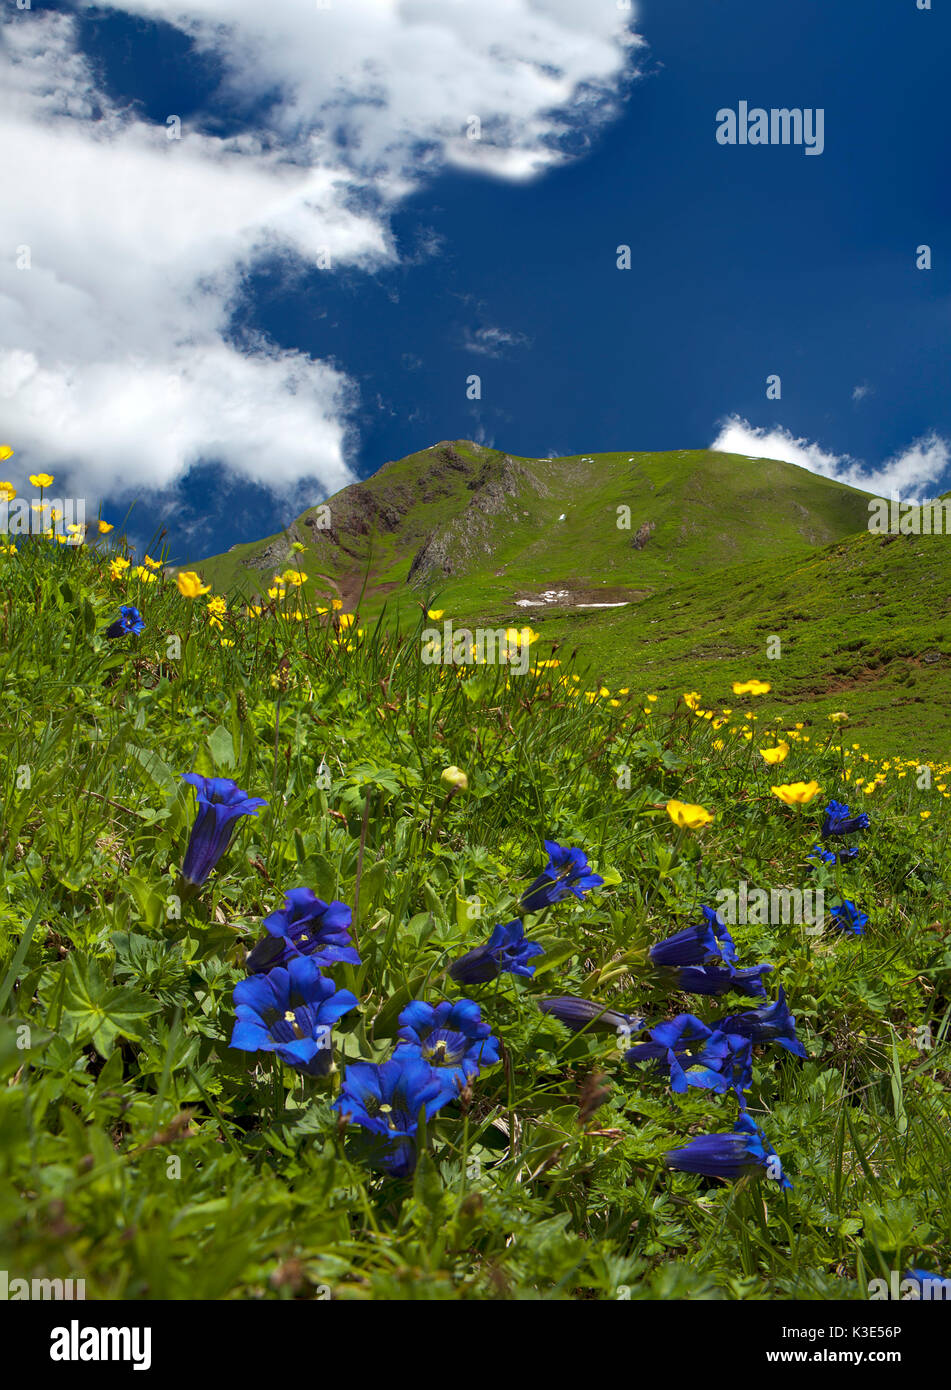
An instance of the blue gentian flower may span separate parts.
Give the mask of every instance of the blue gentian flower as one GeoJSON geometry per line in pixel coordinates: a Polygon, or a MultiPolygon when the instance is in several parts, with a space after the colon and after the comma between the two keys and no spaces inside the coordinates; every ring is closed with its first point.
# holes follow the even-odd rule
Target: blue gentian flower
{"type": "Polygon", "coordinates": [[[452,1074],[461,1090],[484,1067],[490,1066],[500,1061],[498,1039],[493,1036],[489,1025],[481,1021],[480,1006],[472,1001],[442,1002],[434,1006],[418,1000],[412,1002],[399,1016],[398,1044],[394,1054],[394,1060],[415,1056],[420,1058],[438,1072],[452,1074]]]}
{"type": "Polygon", "coordinates": [[[519,919],[504,925],[496,926],[488,942],[454,961],[449,967],[449,975],[460,984],[484,983],[493,980],[501,973],[507,972],[528,977],[534,974],[535,966],[527,964],[531,958],[544,953],[542,946],[524,938],[524,924],[519,919]]]}
{"type": "Polygon", "coordinates": [[[253,973],[266,971],[277,965],[285,965],[295,955],[309,956],[317,966],[331,966],[338,961],[360,965],[360,956],[352,945],[348,929],[351,923],[351,909],[340,901],[325,902],[317,897],[310,888],[300,887],[289,891],[285,896],[285,907],[265,917],[263,924],[269,935],[253,947],[247,958],[247,968],[253,973]]]}
{"type": "Polygon", "coordinates": [[[643,1019],[613,1009],[606,1005],[577,996],[544,997],[538,1001],[538,1007],[541,1011],[558,1019],[573,1032],[588,1031],[594,1032],[631,1033],[640,1031],[643,1027],[643,1019]]]}
{"type": "MultiPolygon", "coordinates": [[[[721,1083],[710,1087],[722,1093],[731,1088],[735,1092],[741,1107],[746,1107],[744,1094],[752,1085],[753,1052],[750,1040],[740,1035],[716,1029],[711,1035],[704,1046],[694,1059],[694,1065],[702,1073],[706,1072],[721,1077],[721,1083]]],[[[688,1070],[688,1082],[691,1074],[688,1070]]]]}
{"type": "Polygon", "coordinates": [[[861,936],[870,918],[855,903],[849,900],[843,900],[842,904],[832,908],[830,914],[833,920],[833,924],[840,930],[861,936]]]}
{"type": "Polygon", "coordinates": [[[847,846],[836,852],[826,850],[818,844],[814,844],[812,851],[808,857],[811,860],[817,859],[829,865],[848,863],[860,854],[859,846],[847,846]]]}
{"type": "Polygon", "coordinates": [[[579,848],[560,846],[556,843],[545,840],[544,845],[549,857],[548,864],[522,897],[521,904],[524,912],[533,913],[560,902],[570,891],[581,901],[586,891],[603,884],[603,878],[591,871],[584,851],[579,848]]]}
{"type": "Polygon", "coordinates": [[[796,1023],[787,1006],[784,989],[780,986],[777,1000],[773,1003],[731,1014],[717,1021],[712,1025],[717,1029],[749,1039],[753,1043],[775,1042],[794,1055],[804,1058],[808,1055],[805,1048],[796,1035],[796,1023]]]}
{"type": "Polygon", "coordinates": [[[105,636],[111,639],[131,634],[138,635],[144,630],[144,620],[136,607],[131,605],[123,605],[120,610],[121,616],[105,630],[105,636]]]}
{"type": "Polygon", "coordinates": [[[867,813],[862,813],[855,817],[850,817],[850,809],[848,805],[835,800],[831,800],[825,810],[823,823],[820,833],[822,839],[841,836],[869,828],[870,821],[867,813]]]}
{"type": "Polygon", "coordinates": [[[756,1124],[745,1114],[740,1116],[732,1133],[699,1136],[681,1148],[669,1151],[664,1155],[667,1166],[678,1171],[697,1173],[711,1177],[735,1180],[747,1174],[764,1172],[770,1180],[779,1181],[782,1189],[791,1188],[792,1184],[784,1174],[780,1160],[756,1124]]]}
{"type": "Polygon", "coordinates": [[[332,981],[324,977],[312,960],[298,955],[289,961],[287,968],[275,967],[268,974],[253,976],[238,983],[233,994],[237,1017],[230,1043],[231,1047],[248,1051],[272,1051],[291,1066],[309,1075],[325,1075],[331,1066],[331,1025],[359,1003],[350,991],[337,989],[332,981]]]}
{"type": "Polygon", "coordinates": [[[716,960],[732,964],[736,962],[736,948],[722,916],[711,908],[704,906],[702,910],[704,920],[700,924],[689,927],[653,945],[649,951],[650,958],[656,966],[676,968],[691,965],[700,965],[716,960]]]}
{"type": "Polygon", "coordinates": [[[208,778],[194,774],[185,774],[183,780],[196,788],[198,811],[191,832],[182,869],[182,876],[186,882],[198,886],[204,884],[212,870],[229,847],[237,827],[237,817],[255,814],[268,803],[258,798],[251,798],[228,778],[208,778]]]}
{"type": "Polygon", "coordinates": [[[416,1164],[416,1136],[421,1111],[429,1121],[457,1092],[453,1076],[441,1075],[418,1057],[391,1058],[382,1064],[351,1063],[347,1068],[340,1094],[334,1106],[348,1122],[366,1130],[367,1157],[373,1165],[396,1177],[411,1176],[416,1164]]]}
{"type": "Polygon", "coordinates": [[[676,1093],[684,1093],[691,1085],[721,1093],[733,1087],[742,1100],[742,1092],[752,1083],[752,1058],[751,1045],[747,1039],[713,1030],[693,1015],[682,1014],[651,1029],[648,1035],[652,1041],[636,1044],[625,1053],[627,1063],[655,1060],[669,1068],[671,1089],[676,1093]]]}
{"type": "Polygon", "coordinates": [[[685,992],[713,996],[720,996],[734,991],[748,997],[767,997],[761,976],[773,970],[773,965],[764,963],[751,968],[739,969],[731,965],[723,967],[707,966],[688,966],[669,971],[673,987],[685,992]]]}
{"type": "Polygon", "coordinates": [[[630,1064],[653,1060],[669,1068],[671,1089],[678,1093],[684,1093],[690,1085],[719,1090],[719,1078],[706,1069],[695,1068],[692,1075],[687,1075],[694,1062],[693,1047],[704,1044],[711,1037],[711,1030],[700,1020],[691,1014],[681,1014],[650,1029],[648,1035],[650,1040],[636,1044],[625,1052],[625,1061],[630,1064]]]}

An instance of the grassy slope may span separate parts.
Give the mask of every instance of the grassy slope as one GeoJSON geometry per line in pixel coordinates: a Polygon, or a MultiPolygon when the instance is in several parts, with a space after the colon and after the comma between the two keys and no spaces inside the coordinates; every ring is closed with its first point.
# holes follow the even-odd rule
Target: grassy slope
{"type": "MultiPolygon", "coordinates": [[[[35,543],[0,558],[3,630],[0,825],[0,1240],[18,1276],[86,1278],[89,1297],[375,1299],[851,1299],[866,1302],[869,1279],[913,1266],[948,1271],[951,1150],[947,1122],[951,969],[947,799],[892,770],[870,801],[831,749],[794,741],[782,780],[818,779],[824,795],[800,810],[780,805],[752,745],[682,711],[645,726],[636,707],[566,700],[550,669],[506,685],[499,667],[468,682],[420,662],[415,633],[400,647],[381,631],[341,642],[329,625],[227,614],[224,634],[166,578],[111,577],[108,554],[35,543]],[[700,1134],[725,1133],[738,1116],[735,1098],[698,1089],[672,1095],[666,1069],[624,1062],[622,1038],[570,1033],[536,1006],[546,993],[577,993],[656,1022],[688,1009],[711,1021],[752,1001],[685,995],[648,971],[646,951],[741,881],[765,888],[821,884],[856,901],[870,917],[864,937],[776,921],[733,928],[741,964],[770,963],[769,998],[786,990],[808,1058],[759,1047],[747,1102],[795,1183],[787,1194],[765,1180],[724,1184],[666,1170],[663,1154],[700,1134]],[[380,1176],[369,1166],[355,1126],[341,1132],[331,1103],[350,1064],[391,1055],[400,1011],[411,998],[461,997],[445,967],[519,912],[519,896],[543,864],[542,836],[583,847],[606,883],[580,903],[570,896],[527,926],[544,950],[533,975],[465,989],[505,1047],[506,1063],[483,1068],[465,1119],[455,1102],[430,1123],[415,1181],[380,1176]],[[246,952],[287,889],[303,884],[352,905],[362,962],[327,971],[360,1002],[334,1029],[334,1074],[310,1079],[229,1046],[246,952]],[[183,769],[231,777],[269,805],[242,822],[233,845],[199,893],[182,896],[177,876],[195,811],[183,769]],[[831,795],[873,815],[854,865],[814,872],[805,861],[831,795]],[[663,809],[669,796],[704,804],[716,817],[702,832],[679,834],[663,809]],[[111,640],[102,635],[123,601],[142,609],[142,636],[111,640]],[[469,791],[450,798],[440,772],[451,762],[468,769],[469,791]]],[[[879,552],[884,566],[903,560],[900,542],[879,552]]]]}
{"type": "MultiPolygon", "coordinates": [[[[828,713],[845,709],[863,746],[875,753],[944,758],[949,750],[948,708],[951,697],[951,547],[946,536],[901,537],[887,545],[866,532],[815,551],[801,564],[763,560],[703,576],[626,608],[599,612],[559,612],[531,618],[546,650],[550,641],[576,646],[591,666],[592,683],[674,696],[698,688],[707,705],[735,707],[731,682],[755,676],[772,682],[769,712],[824,725],[828,713]],[[767,638],[780,637],[781,658],[767,660],[767,638]]],[[[517,610],[498,610],[497,620],[513,619],[517,610]]]]}

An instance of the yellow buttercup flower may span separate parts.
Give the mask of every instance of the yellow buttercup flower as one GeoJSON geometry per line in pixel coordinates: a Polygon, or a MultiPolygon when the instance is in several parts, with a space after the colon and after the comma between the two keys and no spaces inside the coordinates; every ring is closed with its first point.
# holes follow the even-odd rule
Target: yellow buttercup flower
{"type": "Polygon", "coordinates": [[[919,813],[922,820],[929,819],[931,812],[926,810],[919,813]]]}
{"type": "Polygon", "coordinates": [[[14,452],[13,448],[3,443],[0,447],[0,461],[4,461],[13,456],[14,452]]]}
{"type": "Polygon", "coordinates": [[[688,708],[695,710],[699,703],[701,697],[699,692],[693,691],[683,693],[683,699],[688,708]]]}
{"type": "Polygon", "coordinates": [[[714,815],[700,805],[685,803],[675,799],[670,799],[666,805],[667,812],[671,819],[678,828],[697,829],[702,827],[714,820],[714,815]]]}
{"type": "Polygon", "coordinates": [[[778,764],[785,760],[790,750],[788,744],[782,742],[772,748],[760,749],[759,751],[765,762],[769,765],[773,765],[778,764]]]}
{"type": "Polygon", "coordinates": [[[343,628],[351,627],[355,620],[355,615],[352,613],[340,613],[338,617],[339,625],[343,628]]]}
{"type": "Polygon", "coordinates": [[[426,616],[431,620],[440,620],[444,615],[445,610],[438,609],[433,609],[431,610],[427,610],[426,616]]]}
{"type": "Polygon", "coordinates": [[[124,573],[129,567],[129,561],[122,557],[115,557],[110,564],[109,574],[112,580],[117,581],[124,577],[124,573]]]}
{"type": "Polygon", "coordinates": [[[217,616],[223,616],[227,611],[227,602],[222,596],[214,596],[207,601],[207,608],[217,616]]]}
{"type": "Polygon", "coordinates": [[[809,782],[802,782],[780,785],[771,787],[771,791],[786,805],[800,805],[805,804],[814,799],[821,791],[819,784],[814,780],[809,782]]]}
{"type": "Polygon", "coordinates": [[[288,583],[295,587],[301,587],[307,578],[306,574],[300,571],[288,569],[282,577],[285,583],[288,583]]]}
{"type": "Polygon", "coordinates": [[[211,586],[202,584],[200,575],[193,571],[182,571],[177,576],[177,586],[182,596],[193,599],[210,591],[211,586]]]}
{"type": "Polygon", "coordinates": [[[151,570],[160,570],[163,562],[152,559],[149,555],[145,554],[143,564],[151,570]]]}
{"type": "Polygon", "coordinates": [[[139,565],[132,570],[132,574],[141,581],[145,583],[150,583],[157,582],[155,574],[150,571],[143,565],[139,565]]]}
{"type": "Polygon", "coordinates": [[[763,695],[769,693],[771,689],[771,684],[755,679],[745,682],[733,682],[732,689],[735,695],[741,695],[746,694],[755,695],[763,695]]]}
{"type": "Polygon", "coordinates": [[[836,723],[843,723],[847,721],[849,717],[847,712],[842,711],[830,713],[828,716],[829,721],[836,723]]]}
{"type": "Polygon", "coordinates": [[[39,474],[29,476],[29,481],[33,486],[43,488],[51,486],[55,479],[50,475],[46,473],[37,473],[39,474]]]}
{"type": "Polygon", "coordinates": [[[101,519],[98,520],[98,529],[100,534],[107,534],[114,528],[113,525],[101,519]]]}
{"type": "Polygon", "coordinates": [[[510,645],[517,644],[526,644],[530,645],[537,641],[540,635],[539,633],[533,631],[530,627],[526,626],[519,630],[511,627],[506,629],[505,634],[506,643],[510,645]]]}
{"type": "Polygon", "coordinates": [[[16,490],[13,484],[8,481],[0,481],[0,501],[9,502],[16,498],[16,490]]]}

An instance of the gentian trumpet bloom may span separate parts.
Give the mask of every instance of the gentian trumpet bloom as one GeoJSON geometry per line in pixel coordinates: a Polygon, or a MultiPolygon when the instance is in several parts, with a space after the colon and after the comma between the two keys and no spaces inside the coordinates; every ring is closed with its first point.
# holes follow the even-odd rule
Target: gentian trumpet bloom
{"type": "Polygon", "coordinates": [[[843,900],[842,904],[832,908],[830,914],[833,920],[833,924],[840,930],[861,936],[870,918],[855,903],[849,900],[843,900]]]}
{"type": "Polygon", "coordinates": [[[688,993],[716,996],[727,994],[734,991],[748,997],[766,998],[766,991],[761,976],[773,970],[772,964],[763,963],[754,967],[739,969],[730,964],[724,967],[708,966],[688,966],[670,970],[672,987],[688,993]]]}
{"type": "Polygon", "coordinates": [[[694,1059],[691,1049],[698,1044],[704,1044],[711,1037],[711,1030],[700,1020],[691,1014],[681,1014],[648,1030],[650,1041],[637,1043],[625,1052],[625,1061],[630,1064],[653,1060],[669,1066],[671,1089],[682,1094],[690,1084],[707,1088],[715,1087],[717,1080],[707,1072],[696,1071],[689,1079],[685,1071],[693,1065],[694,1059]]]}
{"type": "Polygon", "coordinates": [[[285,907],[266,916],[262,924],[270,935],[252,947],[245,964],[252,973],[264,972],[276,965],[285,965],[294,955],[308,956],[316,965],[328,967],[339,961],[360,965],[360,956],[352,945],[348,929],[351,923],[351,909],[339,900],[327,903],[317,897],[310,888],[300,887],[289,891],[285,896],[285,907]]]}
{"type": "Polygon", "coordinates": [[[120,617],[111,624],[105,631],[105,637],[112,639],[127,635],[139,635],[144,629],[144,620],[136,607],[131,605],[122,605],[120,611],[120,617]]]}
{"type": "Polygon", "coordinates": [[[846,863],[857,857],[860,853],[859,846],[847,846],[835,852],[826,850],[818,844],[814,844],[811,854],[807,857],[811,860],[818,860],[830,865],[846,863]]]}
{"type": "Polygon", "coordinates": [[[237,1015],[230,1046],[241,1050],[275,1052],[284,1062],[309,1075],[326,1075],[331,1065],[331,1025],[359,1003],[350,991],[337,989],[332,981],[324,977],[311,959],[298,956],[291,959],[287,968],[275,967],[266,975],[253,976],[237,983],[233,995],[237,1015]]]}
{"type": "Polygon", "coordinates": [[[682,1014],[651,1029],[649,1034],[651,1041],[637,1044],[625,1053],[625,1060],[630,1064],[642,1061],[655,1060],[669,1067],[671,1089],[676,1093],[684,1093],[692,1085],[722,1093],[733,1087],[742,1100],[742,1091],[748,1088],[752,1080],[752,1060],[751,1045],[747,1039],[711,1029],[695,1016],[682,1014]]]}
{"type": "Polygon", "coordinates": [[[453,1076],[460,1090],[483,1068],[499,1062],[499,1042],[491,1033],[490,1026],[481,1021],[480,1005],[472,1001],[442,1002],[434,1006],[418,1000],[412,1002],[399,1016],[398,1044],[394,1054],[394,1061],[417,1056],[438,1072],[453,1076]]]}
{"type": "Polygon", "coordinates": [[[796,1021],[788,1009],[784,989],[780,986],[777,1000],[773,1003],[731,1014],[716,1021],[712,1026],[726,1033],[740,1035],[755,1044],[774,1042],[795,1056],[806,1058],[808,1054],[796,1035],[796,1021]]]}
{"type": "Polygon", "coordinates": [[[255,814],[268,803],[258,798],[251,798],[228,778],[209,778],[187,773],[182,779],[196,788],[198,811],[191,832],[182,869],[182,877],[188,883],[198,886],[204,884],[215,865],[228,849],[237,828],[237,817],[255,814]]]}
{"type": "Polygon", "coordinates": [[[736,963],[736,952],[734,943],[721,915],[705,905],[702,910],[704,920],[700,924],[689,927],[660,942],[654,944],[649,951],[649,956],[655,966],[677,968],[690,965],[701,965],[711,961],[722,961],[728,964],[736,963]]]}
{"type": "Polygon", "coordinates": [[[850,809],[848,805],[832,799],[826,808],[823,823],[820,833],[822,839],[841,836],[869,828],[870,823],[868,814],[864,812],[855,817],[850,817],[850,809]]]}
{"type": "Polygon", "coordinates": [[[570,891],[581,901],[586,891],[603,884],[603,877],[592,873],[583,849],[570,847],[562,847],[545,839],[544,845],[550,861],[522,897],[521,904],[525,912],[534,913],[560,902],[570,891]]]}
{"type": "Polygon", "coordinates": [[[542,946],[524,938],[524,924],[518,919],[505,925],[496,926],[488,942],[454,961],[449,967],[449,975],[460,984],[486,983],[506,972],[529,977],[534,974],[535,966],[527,964],[531,958],[545,953],[542,946]]]}
{"type": "Polygon", "coordinates": [[[695,1067],[720,1076],[722,1083],[714,1088],[722,1093],[730,1088],[735,1092],[741,1108],[745,1108],[744,1092],[752,1087],[752,1044],[748,1039],[737,1034],[717,1029],[712,1033],[705,1046],[695,1058],[695,1067]]]}
{"type": "Polygon", "coordinates": [[[367,1130],[368,1161],[392,1176],[403,1177],[411,1175],[416,1165],[416,1137],[421,1111],[429,1121],[457,1092],[452,1076],[441,1076],[418,1057],[391,1058],[382,1064],[351,1063],[347,1068],[340,1094],[334,1105],[347,1122],[367,1130]]]}
{"type": "Polygon", "coordinates": [[[545,997],[538,1001],[539,1010],[558,1019],[573,1032],[588,1031],[592,1032],[631,1033],[640,1031],[643,1027],[643,1019],[620,1012],[598,1002],[575,996],[545,997]]]}
{"type": "Polygon", "coordinates": [[[667,1166],[678,1171],[697,1173],[711,1177],[735,1180],[747,1174],[763,1174],[771,1180],[778,1181],[783,1189],[791,1188],[792,1184],[784,1174],[780,1160],[755,1123],[745,1113],[739,1119],[732,1133],[699,1136],[681,1148],[669,1151],[664,1155],[667,1166]]]}

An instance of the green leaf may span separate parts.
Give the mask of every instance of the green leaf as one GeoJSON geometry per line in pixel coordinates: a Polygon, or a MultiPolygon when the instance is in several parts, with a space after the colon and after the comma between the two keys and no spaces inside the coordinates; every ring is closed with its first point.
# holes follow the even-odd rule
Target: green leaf
{"type": "Polygon", "coordinates": [[[214,762],[216,770],[223,769],[233,769],[235,765],[234,745],[231,733],[225,726],[220,725],[208,736],[207,743],[209,752],[214,762]]]}
{"type": "Polygon", "coordinates": [[[158,1003],[128,987],[114,986],[103,976],[99,960],[93,957],[82,963],[75,952],[69,958],[66,990],[63,1013],[74,1021],[80,1038],[92,1041],[101,1056],[108,1057],[118,1035],[136,1041],[142,1037],[141,1022],[160,1008],[158,1003]]]}

